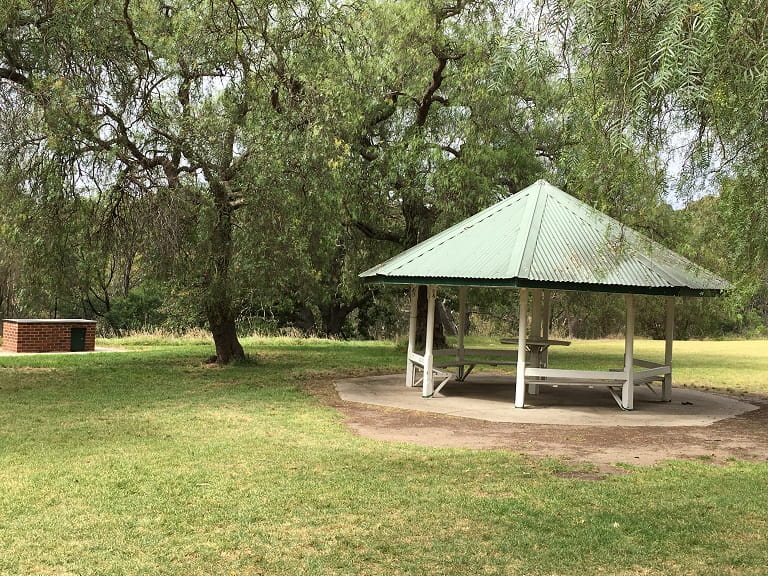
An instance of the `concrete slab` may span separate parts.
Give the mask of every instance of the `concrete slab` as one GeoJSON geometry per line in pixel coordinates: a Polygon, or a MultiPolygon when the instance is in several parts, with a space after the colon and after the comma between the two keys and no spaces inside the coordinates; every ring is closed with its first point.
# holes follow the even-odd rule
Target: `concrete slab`
{"type": "Polygon", "coordinates": [[[449,382],[437,397],[427,399],[421,398],[421,388],[406,388],[402,374],[345,379],[334,383],[341,398],[347,401],[449,415],[495,422],[611,427],[622,426],[641,427],[646,426],[704,426],[757,409],[755,405],[728,396],[683,388],[674,388],[671,402],[660,402],[655,394],[643,386],[635,389],[635,411],[621,411],[610,393],[602,388],[541,386],[539,395],[526,394],[526,409],[514,409],[514,376],[490,373],[472,374],[468,382],[449,382]]]}

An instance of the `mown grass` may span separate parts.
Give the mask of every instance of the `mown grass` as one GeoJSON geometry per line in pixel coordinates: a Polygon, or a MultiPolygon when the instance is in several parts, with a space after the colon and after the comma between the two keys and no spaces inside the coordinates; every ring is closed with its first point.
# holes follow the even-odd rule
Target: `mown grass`
{"type": "MultiPolygon", "coordinates": [[[[52,574],[68,575],[445,574],[585,574],[650,575],[765,574],[768,563],[768,465],[735,461],[722,468],[700,462],[672,462],[652,468],[633,468],[599,482],[562,476],[569,464],[553,460],[535,460],[509,452],[427,448],[356,438],[345,428],[339,415],[305,392],[304,385],[338,373],[359,374],[402,369],[402,352],[390,343],[349,343],[284,339],[250,339],[245,342],[253,361],[221,369],[202,364],[211,346],[202,340],[159,341],[146,338],[120,341],[128,353],[0,357],[0,575],[52,574]]],[[[706,385],[719,379],[719,358],[729,358],[731,343],[691,343],[690,352],[678,344],[679,379],[690,369],[691,385],[706,385]],[[709,367],[697,372],[694,360],[709,367]]],[[[616,342],[576,343],[564,355],[588,351],[592,361],[613,363],[616,342]]],[[[764,345],[752,359],[730,364],[731,371],[748,375],[759,373],[767,358],[764,345]]],[[[744,382],[746,389],[765,390],[764,374],[759,382],[744,382]]]]}
{"type": "MultiPolygon", "coordinates": [[[[677,341],[673,347],[673,376],[675,385],[716,389],[733,392],[756,392],[768,394],[768,340],[745,340],[741,341],[677,341]]],[[[596,365],[613,367],[622,365],[624,340],[599,340],[595,341],[575,341],[570,347],[554,349],[551,356],[556,365],[566,365],[570,367],[596,365]]],[[[660,362],[664,359],[664,341],[638,340],[635,344],[635,355],[640,358],[660,362]]]]}
{"type": "MultiPolygon", "coordinates": [[[[735,393],[753,392],[768,394],[768,340],[737,340],[731,341],[675,341],[673,347],[673,385],[725,391],[735,393]]],[[[623,367],[624,339],[606,339],[601,340],[574,340],[568,347],[554,346],[550,348],[550,366],[554,368],[589,369],[604,369],[623,367]]],[[[664,359],[664,341],[640,339],[634,342],[634,353],[636,357],[661,363],[664,359]]],[[[470,338],[466,345],[478,347],[501,347],[497,339],[485,338],[470,338]]]]}

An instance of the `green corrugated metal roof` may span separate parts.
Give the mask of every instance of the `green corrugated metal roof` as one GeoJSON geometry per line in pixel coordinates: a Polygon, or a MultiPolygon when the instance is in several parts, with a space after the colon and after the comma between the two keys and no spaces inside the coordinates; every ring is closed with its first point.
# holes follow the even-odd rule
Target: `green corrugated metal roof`
{"type": "Polygon", "coordinates": [[[553,289],[676,295],[716,295],[730,287],[728,282],[560,190],[542,179],[531,186],[359,275],[367,281],[402,284],[422,284],[549,288],[553,289]]]}

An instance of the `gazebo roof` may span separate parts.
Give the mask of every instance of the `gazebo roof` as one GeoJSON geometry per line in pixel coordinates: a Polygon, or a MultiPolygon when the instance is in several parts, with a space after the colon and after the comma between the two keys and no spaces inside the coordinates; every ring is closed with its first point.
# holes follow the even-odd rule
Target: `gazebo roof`
{"type": "Polygon", "coordinates": [[[468,286],[525,287],[622,293],[692,296],[717,295],[730,287],[728,282],[553,186],[543,179],[530,186],[361,274],[366,281],[399,284],[426,284],[468,286]]]}

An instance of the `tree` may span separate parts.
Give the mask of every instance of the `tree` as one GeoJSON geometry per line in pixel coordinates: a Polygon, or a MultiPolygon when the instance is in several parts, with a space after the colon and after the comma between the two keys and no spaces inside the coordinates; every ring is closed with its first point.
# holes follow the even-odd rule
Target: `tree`
{"type": "Polygon", "coordinates": [[[247,203],[257,204],[279,160],[286,133],[307,131],[311,94],[290,66],[291,61],[311,62],[305,53],[321,43],[330,18],[344,10],[326,2],[246,2],[219,0],[207,3],[177,2],[169,6],[143,0],[114,0],[98,3],[84,0],[41,4],[22,1],[5,5],[0,13],[4,31],[0,37],[0,81],[34,104],[41,119],[40,133],[44,152],[64,161],[73,194],[108,198],[105,203],[119,206],[133,189],[150,198],[157,211],[151,226],[153,238],[159,247],[157,268],[193,299],[212,331],[218,362],[225,363],[245,355],[237,337],[238,283],[233,273],[238,263],[238,213],[247,203]],[[266,167],[267,174],[251,178],[266,167]]]}
{"type": "MultiPolygon", "coordinates": [[[[515,49],[524,44],[519,35],[521,22],[511,29],[508,14],[501,14],[494,3],[485,1],[419,2],[402,0],[397,2],[371,2],[350,25],[352,30],[343,48],[342,61],[326,60],[335,67],[327,76],[344,79],[350,90],[344,102],[339,103],[341,118],[337,150],[331,161],[341,187],[345,188],[346,254],[360,264],[358,271],[431,236],[434,232],[523,187],[543,172],[547,154],[557,154],[558,139],[546,114],[550,111],[550,94],[537,91],[552,79],[552,70],[541,60],[517,68],[510,62],[518,56],[515,49]],[[503,71],[510,82],[498,80],[503,71]]],[[[426,330],[426,291],[422,289],[419,331],[422,339],[426,330]]],[[[438,324],[435,344],[441,346],[442,333],[438,324]]],[[[546,59],[544,48],[532,55],[546,59]]]]}
{"type": "Polygon", "coordinates": [[[607,120],[604,125],[611,141],[627,143],[629,149],[647,151],[648,159],[657,162],[676,148],[685,152],[679,161],[679,177],[675,179],[682,197],[698,198],[704,190],[715,194],[722,187],[721,204],[730,230],[751,230],[751,234],[734,233],[732,247],[745,264],[751,266],[755,258],[765,262],[768,257],[765,235],[753,232],[768,229],[764,198],[755,192],[768,185],[768,123],[768,44],[765,5],[759,0],[703,0],[699,2],[646,0],[635,2],[578,0],[566,2],[544,0],[542,4],[567,32],[568,54],[578,69],[579,92],[596,94],[597,107],[592,108],[607,120]]]}

